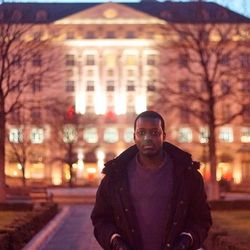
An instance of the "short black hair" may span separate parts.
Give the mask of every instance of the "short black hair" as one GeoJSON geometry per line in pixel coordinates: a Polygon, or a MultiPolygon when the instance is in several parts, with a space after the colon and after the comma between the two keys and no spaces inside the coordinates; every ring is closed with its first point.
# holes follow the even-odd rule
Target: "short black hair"
{"type": "Polygon", "coordinates": [[[165,132],[165,122],[162,116],[158,113],[154,111],[145,111],[141,113],[135,118],[134,125],[134,132],[136,129],[136,123],[139,118],[146,118],[159,119],[161,122],[161,126],[163,130],[164,134],[165,132]]]}

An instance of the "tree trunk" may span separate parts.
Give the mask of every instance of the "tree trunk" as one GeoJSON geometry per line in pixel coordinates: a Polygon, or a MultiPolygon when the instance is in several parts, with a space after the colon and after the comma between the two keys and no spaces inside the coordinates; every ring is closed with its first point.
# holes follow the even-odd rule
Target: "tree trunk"
{"type": "Polygon", "coordinates": [[[4,201],[5,199],[6,186],[5,175],[5,130],[5,122],[4,105],[3,100],[0,96],[0,201],[4,201]]]}
{"type": "Polygon", "coordinates": [[[22,179],[23,187],[27,186],[26,185],[25,171],[25,167],[23,166],[25,166],[23,163],[22,168],[22,179]]]}
{"type": "Polygon", "coordinates": [[[210,179],[208,185],[208,199],[211,200],[218,200],[219,198],[219,192],[218,183],[216,179],[217,165],[216,145],[215,132],[215,127],[210,125],[209,147],[209,154],[210,172],[210,179]]]}

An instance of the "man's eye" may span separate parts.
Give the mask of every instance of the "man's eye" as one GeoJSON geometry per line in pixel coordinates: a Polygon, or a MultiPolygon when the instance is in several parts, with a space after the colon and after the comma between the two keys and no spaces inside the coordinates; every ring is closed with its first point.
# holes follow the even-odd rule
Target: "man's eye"
{"type": "Polygon", "coordinates": [[[144,136],[146,134],[145,131],[137,131],[137,135],[140,136],[144,136]]]}

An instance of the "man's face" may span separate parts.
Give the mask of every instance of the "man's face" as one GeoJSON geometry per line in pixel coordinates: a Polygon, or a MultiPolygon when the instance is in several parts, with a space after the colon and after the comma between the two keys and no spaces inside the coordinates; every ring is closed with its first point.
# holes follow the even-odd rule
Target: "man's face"
{"type": "Polygon", "coordinates": [[[134,139],[140,153],[145,156],[155,156],[159,154],[161,152],[162,148],[163,142],[165,139],[165,134],[161,126],[161,120],[156,118],[139,118],[136,123],[135,131],[134,135],[134,139]]]}

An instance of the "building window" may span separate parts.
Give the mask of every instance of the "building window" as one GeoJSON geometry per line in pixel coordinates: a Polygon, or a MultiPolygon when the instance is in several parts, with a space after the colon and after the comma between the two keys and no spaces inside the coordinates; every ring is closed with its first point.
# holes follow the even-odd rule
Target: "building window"
{"type": "Polygon", "coordinates": [[[95,65],[95,56],[93,55],[86,55],[86,65],[91,66],[95,65]]]}
{"type": "Polygon", "coordinates": [[[22,17],[22,13],[18,10],[14,10],[13,14],[12,15],[12,20],[18,22],[16,21],[20,21],[22,17]]]}
{"type": "Polygon", "coordinates": [[[33,107],[31,110],[31,118],[35,121],[40,119],[41,117],[41,113],[40,108],[33,107]]]}
{"type": "Polygon", "coordinates": [[[224,95],[228,94],[230,91],[230,85],[228,80],[223,80],[221,83],[221,93],[224,95]]]}
{"type": "Polygon", "coordinates": [[[190,119],[190,113],[188,107],[182,107],[180,110],[180,119],[182,123],[188,123],[190,119]]]}
{"type": "Polygon", "coordinates": [[[135,91],[135,82],[131,80],[127,81],[127,91],[135,91]]]}
{"type": "Polygon", "coordinates": [[[97,143],[98,141],[98,136],[97,129],[95,128],[85,128],[83,133],[83,137],[86,142],[91,143],[97,143]]]}
{"type": "Polygon", "coordinates": [[[41,81],[40,79],[34,79],[32,82],[32,92],[34,93],[41,92],[42,88],[41,81]]]}
{"type": "Polygon", "coordinates": [[[74,92],[75,90],[75,82],[71,80],[67,80],[69,81],[66,81],[66,87],[65,88],[66,92],[74,92]]]}
{"type": "Polygon", "coordinates": [[[20,87],[21,83],[20,81],[13,80],[12,82],[11,80],[10,87],[10,91],[13,92],[19,92],[20,91],[20,87]]]}
{"type": "Polygon", "coordinates": [[[85,38],[88,39],[95,39],[96,37],[95,33],[92,31],[87,31],[85,35],[85,38]]]}
{"type": "Polygon", "coordinates": [[[249,143],[250,141],[250,127],[242,127],[241,130],[241,139],[240,137],[241,142],[245,143],[249,143]]]}
{"type": "Polygon", "coordinates": [[[94,71],[92,70],[87,70],[87,74],[86,72],[87,76],[88,77],[93,77],[94,75],[94,71]]]}
{"type": "Polygon", "coordinates": [[[136,38],[135,33],[134,31],[127,31],[126,34],[126,38],[131,39],[132,39],[136,38]]]}
{"type": "Polygon", "coordinates": [[[179,57],[179,65],[182,67],[187,67],[188,63],[188,55],[186,54],[180,54],[179,57]]]}
{"type": "Polygon", "coordinates": [[[130,143],[134,141],[134,131],[133,127],[128,127],[130,128],[126,128],[124,132],[124,140],[126,143],[130,143]]]}
{"type": "Polygon", "coordinates": [[[148,80],[147,83],[147,91],[151,91],[152,92],[156,90],[155,83],[155,81],[153,80],[148,80]]]}
{"type": "Polygon", "coordinates": [[[220,130],[219,135],[219,139],[223,142],[233,142],[233,129],[230,127],[221,127],[220,130]]]}
{"type": "Polygon", "coordinates": [[[231,108],[230,104],[224,104],[222,107],[222,116],[224,120],[226,120],[230,118],[231,116],[231,108]]]}
{"type": "Polygon", "coordinates": [[[201,126],[200,131],[199,137],[200,143],[208,143],[209,134],[208,132],[208,128],[206,127],[202,127],[201,126]]]}
{"type": "Polygon", "coordinates": [[[16,55],[13,57],[13,61],[12,62],[14,66],[19,67],[21,66],[21,56],[20,55],[16,55]]]}
{"type": "Polygon", "coordinates": [[[246,80],[242,82],[242,91],[245,93],[250,93],[250,80],[246,80]]]}
{"type": "Polygon", "coordinates": [[[249,122],[250,120],[250,105],[246,104],[244,107],[243,117],[242,115],[242,117],[244,122],[249,122]]]}
{"type": "Polygon", "coordinates": [[[41,54],[35,54],[37,55],[33,55],[32,61],[32,65],[36,67],[38,67],[42,66],[42,59],[41,54]]]}
{"type": "Polygon", "coordinates": [[[77,132],[75,127],[73,126],[68,125],[64,127],[63,130],[63,141],[66,143],[72,143],[76,141],[77,139],[77,132]]]}
{"type": "Polygon", "coordinates": [[[136,75],[136,71],[131,69],[128,69],[127,72],[127,77],[134,77],[136,75]]]}
{"type": "Polygon", "coordinates": [[[114,91],[115,89],[114,83],[115,84],[113,80],[109,80],[111,81],[107,81],[107,83],[106,90],[109,91],[114,91]]]}
{"type": "Polygon", "coordinates": [[[179,83],[179,89],[180,93],[185,93],[189,92],[189,85],[187,80],[181,80],[179,83]]]}
{"type": "Polygon", "coordinates": [[[132,66],[137,64],[137,57],[134,55],[127,55],[125,61],[125,65],[128,66],[132,66]]]}
{"type": "Polygon", "coordinates": [[[156,55],[148,55],[147,58],[146,64],[151,66],[155,66],[156,64],[156,55]]]}
{"type": "Polygon", "coordinates": [[[74,66],[75,64],[75,59],[74,55],[70,54],[67,54],[65,58],[65,62],[66,66],[74,66]]]}
{"type": "Polygon", "coordinates": [[[178,142],[184,143],[188,143],[192,142],[192,137],[193,137],[191,128],[181,128],[178,130],[178,134],[177,138],[178,142]]]}
{"type": "Polygon", "coordinates": [[[23,136],[22,129],[20,128],[10,128],[9,133],[9,141],[12,143],[21,143],[23,140],[23,136]]]}
{"type": "Polygon", "coordinates": [[[38,32],[34,32],[33,35],[33,40],[36,41],[40,41],[42,37],[42,32],[40,31],[36,31],[38,32]]]}
{"type": "Polygon", "coordinates": [[[39,144],[43,143],[44,139],[44,129],[42,128],[32,128],[30,134],[30,139],[33,144],[39,144]]]}
{"type": "Polygon", "coordinates": [[[107,143],[114,143],[118,141],[119,140],[119,136],[117,128],[109,127],[111,128],[106,128],[104,131],[104,141],[107,143]]]}
{"type": "Polygon", "coordinates": [[[110,39],[114,39],[115,37],[115,32],[113,31],[108,31],[106,34],[106,38],[110,39]]]}
{"type": "Polygon", "coordinates": [[[90,92],[95,90],[94,81],[87,81],[87,85],[86,83],[87,87],[86,85],[86,90],[90,92]]]}
{"type": "Polygon", "coordinates": [[[20,124],[20,109],[14,109],[11,113],[11,119],[15,122],[19,122],[20,124]]]}
{"type": "Polygon", "coordinates": [[[245,181],[248,182],[249,182],[250,176],[250,161],[243,161],[242,164],[242,179],[245,183],[245,181]]]}
{"type": "Polygon", "coordinates": [[[230,65],[229,64],[229,56],[227,55],[222,55],[220,59],[220,64],[226,66],[230,65]]]}
{"type": "Polygon", "coordinates": [[[106,54],[105,57],[105,66],[109,68],[115,68],[117,65],[116,56],[117,55],[113,54],[109,53],[111,54],[106,54]]]}
{"type": "Polygon", "coordinates": [[[249,68],[250,66],[250,53],[245,53],[247,54],[241,54],[240,57],[240,63],[242,68],[249,68]]]}
{"type": "Polygon", "coordinates": [[[75,38],[75,33],[72,31],[68,31],[66,34],[66,39],[70,40],[75,38]]]}

